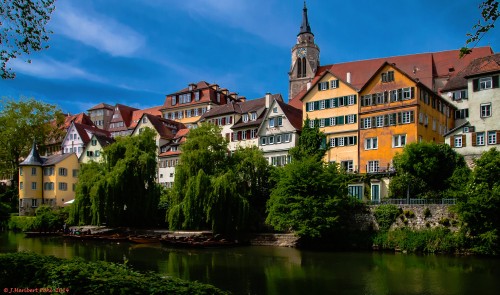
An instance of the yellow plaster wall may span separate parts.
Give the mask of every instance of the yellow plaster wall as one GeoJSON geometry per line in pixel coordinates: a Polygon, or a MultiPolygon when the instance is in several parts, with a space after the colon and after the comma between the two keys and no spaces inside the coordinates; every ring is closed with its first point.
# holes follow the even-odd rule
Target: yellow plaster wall
{"type": "Polygon", "coordinates": [[[37,198],[41,199],[42,197],[43,181],[42,183],[43,173],[42,168],[37,166],[25,166],[21,166],[23,170],[23,175],[19,175],[19,181],[23,183],[23,190],[19,189],[19,199],[28,198],[37,198]],[[32,190],[32,182],[37,182],[36,190],[32,190]],[[34,167],[36,170],[36,175],[31,175],[32,169],[34,167]]]}

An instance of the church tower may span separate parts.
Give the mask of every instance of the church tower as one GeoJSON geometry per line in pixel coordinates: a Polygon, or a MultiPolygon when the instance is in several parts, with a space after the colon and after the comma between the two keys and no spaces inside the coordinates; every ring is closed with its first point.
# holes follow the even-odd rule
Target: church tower
{"type": "Polygon", "coordinates": [[[289,100],[293,99],[298,93],[307,87],[307,83],[312,81],[320,64],[319,59],[319,48],[314,41],[314,35],[311,30],[308,20],[306,2],[304,2],[302,21],[299,34],[297,36],[297,43],[292,47],[291,64],[291,68],[289,74],[289,100]]]}

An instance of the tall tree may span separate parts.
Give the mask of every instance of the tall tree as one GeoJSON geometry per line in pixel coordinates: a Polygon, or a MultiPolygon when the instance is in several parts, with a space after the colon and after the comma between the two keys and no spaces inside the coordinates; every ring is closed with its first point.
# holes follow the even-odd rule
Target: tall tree
{"type": "Polygon", "coordinates": [[[29,54],[34,51],[39,51],[48,47],[45,43],[48,41],[50,32],[46,30],[46,26],[55,7],[54,4],[55,0],[1,0],[0,5],[0,25],[2,28],[0,31],[0,44],[2,44],[0,52],[0,76],[4,79],[11,79],[15,77],[15,73],[6,65],[10,60],[17,58],[25,54],[29,54]]]}
{"type": "Polygon", "coordinates": [[[20,160],[28,154],[34,139],[38,144],[42,145],[59,130],[59,126],[63,124],[64,118],[61,111],[54,105],[48,104],[31,98],[29,99],[23,98],[17,101],[13,100],[1,100],[0,105],[0,169],[3,174],[13,175],[13,184],[17,188],[18,176],[17,172],[20,160]],[[55,124],[51,123],[56,120],[55,124]]]}
{"type": "Polygon", "coordinates": [[[312,156],[319,160],[323,158],[328,148],[326,144],[326,135],[319,130],[319,126],[318,122],[314,121],[314,127],[311,127],[311,120],[307,117],[304,122],[301,134],[299,138],[297,146],[290,150],[290,154],[293,160],[300,160],[307,157],[312,156]]]}
{"type": "Polygon", "coordinates": [[[157,225],[156,215],[161,191],[159,185],[155,180],[157,172],[156,161],[156,145],[154,139],[155,133],[147,127],[139,136],[119,138],[116,142],[105,148],[104,153],[105,163],[95,163],[87,164],[82,167],[77,188],[76,200],[71,213],[72,222],[80,224],[101,224],[106,223],[112,226],[136,226],[157,225]]]}
{"type": "Polygon", "coordinates": [[[449,145],[430,142],[422,142],[407,144],[402,153],[396,155],[393,159],[394,166],[396,170],[397,174],[391,181],[390,185],[391,195],[398,197],[406,196],[409,187],[412,196],[425,197],[440,197],[450,186],[450,180],[455,173],[457,169],[466,169],[466,164],[464,158],[453,150],[449,145]]]}
{"type": "Polygon", "coordinates": [[[489,31],[494,28],[496,21],[500,15],[499,6],[499,2],[495,0],[485,0],[478,6],[481,11],[481,18],[472,28],[474,32],[472,33],[467,33],[468,38],[464,47],[461,48],[460,53],[460,57],[464,56],[471,53],[473,48],[476,47],[479,42],[484,36],[489,31]]]}

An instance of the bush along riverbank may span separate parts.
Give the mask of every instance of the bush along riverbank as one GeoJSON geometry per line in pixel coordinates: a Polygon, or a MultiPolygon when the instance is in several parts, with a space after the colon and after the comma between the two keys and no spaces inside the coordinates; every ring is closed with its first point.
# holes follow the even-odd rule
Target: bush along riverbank
{"type": "Polygon", "coordinates": [[[81,259],[73,259],[69,260],[57,258],[52,256],[45,256],[32,253],[22,252],[18,253],[0,254],[0,285],[7,289],[12,288],[43,291],[50,293],[91,294],[207,294],[230,294],[213,286],[196,282],[190,282],[175,278],[167,277],[152,272],[144,273],[138,272],[128,267],[124,264],[118,264],[100,261],[96,262],[87,262],[81,259]]]}

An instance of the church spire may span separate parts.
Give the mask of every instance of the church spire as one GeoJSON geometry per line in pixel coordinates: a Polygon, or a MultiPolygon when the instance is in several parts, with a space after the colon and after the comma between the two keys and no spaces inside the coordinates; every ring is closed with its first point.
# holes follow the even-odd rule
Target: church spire
{"type": "Polygon", "coordinates": [[[306,33],[310,33],[310,34],[314,35],[311,31],[310,25],[309,25],[307,12],[306,1],[304,1],[303,15],[302,19],[302,23],[300,29],[300,31],[298,35],[306,33]]]}

